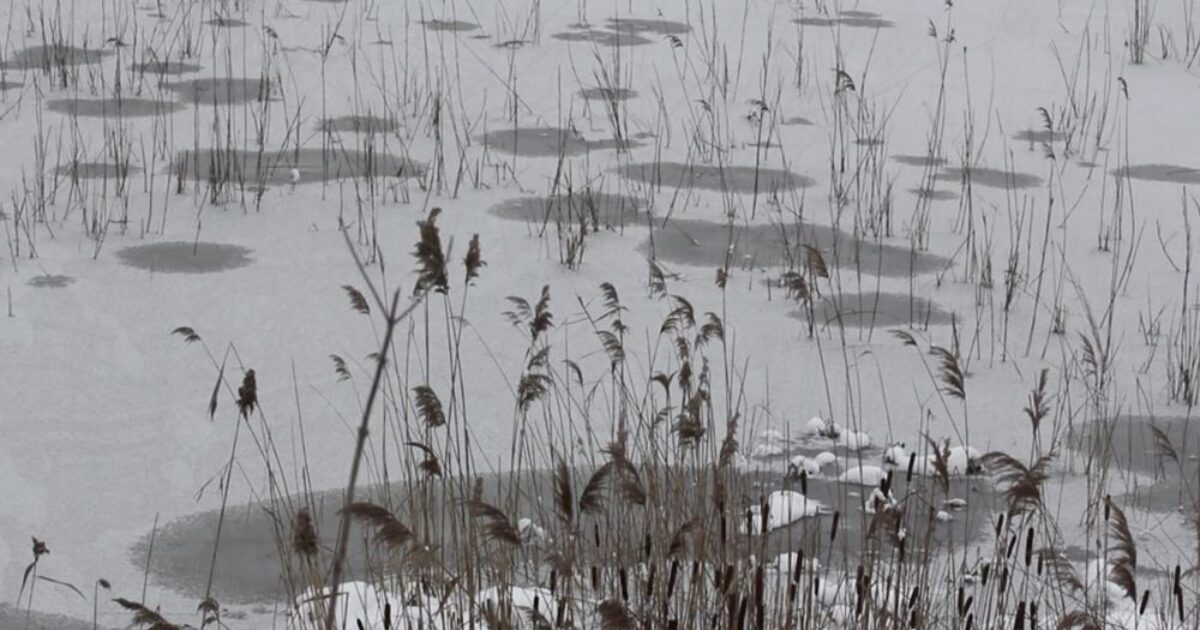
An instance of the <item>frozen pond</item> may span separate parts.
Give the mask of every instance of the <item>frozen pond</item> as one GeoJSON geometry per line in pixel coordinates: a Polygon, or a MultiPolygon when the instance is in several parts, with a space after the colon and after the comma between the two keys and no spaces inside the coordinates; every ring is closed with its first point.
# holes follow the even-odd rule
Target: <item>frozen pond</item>
{"type": "Polygon", "coordinates": [[[1196,562],[1197,438],[1191,411],[1200,401],[1200,276],[1194,269],[1200,222],[1200,119],[1194,112],[1200,14],[1177,2],[1052,3],[638,2],[281,0],[270,2],[14,3],[0,66],[0,366],[0,628],[172,627],[313,630],[330,579],[364,592],[341,620],[346,628],[571,627],[1034,627],[1191,628],[1200,617],[1200,565],[1196,562]]]}

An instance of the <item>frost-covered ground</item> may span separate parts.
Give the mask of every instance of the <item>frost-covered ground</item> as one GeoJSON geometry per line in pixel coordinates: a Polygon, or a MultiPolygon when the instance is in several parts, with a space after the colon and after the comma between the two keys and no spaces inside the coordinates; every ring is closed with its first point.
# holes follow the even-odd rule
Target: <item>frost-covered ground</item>
{"type": "MultiPolygon", "coordinates": [[[[37,581],[33,609],[90,620],[95,581],[177,616],[195,615],[196,598],[153,574],[143,598],[144,548],[156,528],[220,508],[243,368],[254,369],[262,415],[252,421],[274,444],[240,443],[226,501],[235,507],[265,498],[268,458],[296,491],[344,487],[382,327],[349,307],[343,284],[365,288],[339,224],[378,283],[411,294],[418,225],[433,209],[451,264],[454,308],[463,294],[461,260],[476,233],[486,262],[462,304],[459,376],[476,469],[486,473],[512,468],[517,388],[530,340],[505,317],[515,295],[534,303],[547,285],[554,314],[551,362],[579,364],[584,387],[610,366],[588,320],[604,310],[600,284],[612,283],[626,308],[626,359],[639,383],[676,367],[658,331],[674,303],[655,292],[656,283],[724,321],[728,355],[712,355],[713,382],[734,383],[718,415],[740,413],[739,437],[749,464],[779,468],[796,453],[836,452],[842,472],[902,441],[914,453],[930,440],[1017,456],[1056,451],[1046,491],[1059,542],[1083,567],[1095,545],[1086,520],[1110,493],[1128,511],[1146,583],[1196,564],[1193,493],[1195,436],[1186,429],[1200,361],[1191,229],[1200,216],[1193,188],[1200,183],[1198,18],[1187,1],[1155,1],[1143,63],[1138,64],[1133,1],[712,2],[180,0],[72,3],[47,1],[10,4],[3,50],[0,308],[0,598],[18,608],[33,535],[49,544],[37,570],[84,592],[37,581]],[[1047,413],[1036,438],[1023,408],[1046,368],[1047,413]],[[947,349],[965,376],[962,399],[951,394],[931,345],[947,349]],[[801,439],[814,415],[842,426],[841,441],[801,439]],[[1120,417],[1115,439],[1080,448],[1079,437],[1120,417]],[[231,384],[208,406],[220,365],[231,384]],[[1156,447],[1146,428],[1152,420],[1168,428],[1156,447]],[[170,333],[182,325],[195,330],[202,344],[170,333]],[[340,379],[329,355],[343,358],[351,379],[340,379]],[[599,229],[577,227],[581,206],[599,229]],[[916,349],[891,333],[909,330],[916,349]]],[[[450,396],[442,302],[429,302],[398,330],[399,392],[424,382],[450,396]]],[[[532,423],[527,440],[567,445],[584,460],[613,432],[611,409],[552,436],[532,423]]],[[[370,440],[362,484],[383,482],[381,461],[406,457],[387,432],[370,440]]],[[[232,627],[262,627],[274,603],[230,605],[232,627]]],[[[129,614],[101,598],[100,623],[123,626],[129,614]]]]}

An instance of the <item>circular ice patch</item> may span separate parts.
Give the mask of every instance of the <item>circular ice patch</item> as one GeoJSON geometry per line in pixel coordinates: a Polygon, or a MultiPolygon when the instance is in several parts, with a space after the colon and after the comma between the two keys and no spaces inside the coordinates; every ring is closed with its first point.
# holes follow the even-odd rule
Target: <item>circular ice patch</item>
{"type": "Polygon", "coordinates": [[[205,242],[173,242],[153,243],[128,247],[117,251],[116,255],[124,265],[161,273],[209,273],[225,271],[246,266],[252,262],[250,249],[236,245],[205,242]]]}

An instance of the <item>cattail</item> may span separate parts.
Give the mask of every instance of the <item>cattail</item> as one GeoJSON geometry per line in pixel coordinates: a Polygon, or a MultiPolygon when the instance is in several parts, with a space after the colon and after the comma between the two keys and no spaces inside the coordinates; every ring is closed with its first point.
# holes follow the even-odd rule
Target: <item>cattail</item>
{"type": "Polygon", "coordinates": [[[335,372],[337,374],[339,382],[349,380],[352,376],[348,369],[344,359],[340,355],[332,354],[328,356],[334,364],[335,372]]]}
{"type": "Polygon", "coordinates": [[[755,612],[756,628],[762,630],[765,622],[765,607],[764,602],[765,596],[764,573],[763,565],[759,564],[755,569],[754,584],[755,612]]]}
{"type": "Polygon", "coordinates": [[[413,388],[415,404],[419,416],[426,426],[430,428],[436,428],[444,425],[446,421],[441,401],[432,388],[427,385],[420,385],[413,388]]]}
{"type": "Polygon", "coordinates": [[[183,336],[186,343],[192,343],[201,341],[201,338],[192,327],[182,326],[173,330],[172,334],[183,336]]]}
{"type": "Polygon", "coordinates": [[[435,207],[430,212],[426,220],[418,222],[420,234],[415,251],[413,255],[418,261],[418,278],[414,292],[419,294],[431,290],[438,293],[448,293],[448,282],[445,255],[443,251],[438,227],[435,223],[437,216],[442,212],[440,208],[435,207]]]}
{"type": "Polygon", "coordinates": [[[596,610],[600,615],[600,628],[606,630],[632,630],[636,624],[636,620],[622,602],[611,599],[600,601],[600,606],[596,606],[596,610]]]}
{"type": "MultiPolygon", "coordinates": [[[[340,510],[350,517],[375,528],[375,539],[390,548],[395,548],[405,545],[413,539],[413,532],[386,508],[370,502],[355,502],[340,510]]],[[[297,520],[299,525],[301,514],[297,514],[297,520]]],[[[300,512],[307,515],[307,509],[300,512]]]]}
{"type": "Polygon", "coordinates": [[[486,263],[481,256],[481,249],[478,234],[474,234],[468,246],[468,250],[463,262],[465,269],[465,279],[468,284],[479,275],[479,271],[486,263]]]}
{"type": "Polygon", "coordinates": [[[352,308],[355,312],[366,315],[370,313],[369,305],[364,295],[356,288],[350,285],[343,285],[342,288],[347,294],[352,308]]]}
{"type": "Polygon", "coordinates": [[[299,555],[306,557],[313,557],[318,552],[318,541],[312,518],[308,508],[302,508],[296,513],[293,541],[293,550],[299,555]]]}
{"type": "Polygon", "coordinates": [[[732,587],[734,575],[734,568],[732,564],[727,564],[722,570],[722,571],[718,578],[718,590],[722,592],[727,592],[732,587]]]}
{"type": "Polygon", "coordinates": [[[855,616],[861,616],[866,602],[867,584],[863,566],[859,564],[856,569],[855,586],[855,616]]]}
{"type": "Polygon", "coordinates": [[[483,522],[483,529],[484,537],[516,547],[522,545],[522,539],[517,529],[505,513],[495,506],[482,501],[472,501],[468,505],[472,517],[479,519],[483,522]]]}

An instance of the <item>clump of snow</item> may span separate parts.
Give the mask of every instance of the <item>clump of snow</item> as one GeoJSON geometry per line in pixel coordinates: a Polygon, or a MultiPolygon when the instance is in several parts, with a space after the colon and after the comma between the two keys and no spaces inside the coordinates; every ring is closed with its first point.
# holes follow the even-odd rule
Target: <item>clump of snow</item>
{"type": "MultiPolygon", "coordinates": [[[[941,452],[945,459],[947,475],[954,477],[979,474],[983,471],[979,461],[982,453],[973,447],[967,446],[951,446],[943,448],[941,452]]],[[[913,466],[913,474],[920,476],[932,476],[937,474],[937,455],[932,453],[927,455],[916,457],[913,466]]]]}
{"type": "Polygon", "coordinates": [[[967,500],[960,498],[950,498],[943,501],[943,507],[953,510],[961,510],[967,508],[967,500]]]}
{"type": "MultiPolygon", "coordinates": [[[[798,492],[786,490],[778,490],[769,494],[765,503],[767,507],[766,524],[766,532],[789,525],[802,519],[814,517],[827,512],[827,508],[819,502],[808,498],[804,495],[798,492]]],[[[741,527],[743,533],[763,533],[764,518],[761,505],[756,505],[747,510],[747,517],[741,527]]]]}
{"type": "Polygon", "coordinates": [[[788,448],[788,442],[784,435],[779,431],[771,429],[767,429],[759,433],[755,443],[752,447],[750,453],[750,457],[761,458],[766,458],[779,456],[785,454],[788,448]]]}
{"type": "Polygon", "coordinates": [[[906,466],[909,461],[909,455],[903,443],[898,443],[890,446],[884,451],[883,458],[884,463],[893,466],[906,466]]]}
{"type": "Polygon", "coordinates": [[[827,451],[823,451],[814,456],[813,459],[822,469],[833,464],[838,460],[834,453],[827,451]]]}
{"type": "Polygon", "coordinates": [[[858,451],[870,448],[872,444],[872,440],[869,434],[859,431],[848,431],[840,434],[837,438],[837,444],[852,451],[858,451]]]}
{"type": "Polygon", "coordinates": [[[975,474],[981,471],[978,460],[981,455],[977,449],[969,446],[954,446],[947,449],[946,453],[947,469],[950,475],[962,475],[975,474]]]}
{"type": "Polygon", "coordinates": [[[877,486],[873,490],[864,507],[866,514],[874,514],[892,509],[898,504],[890,489],[885,492],[882,486],[877,486]]]}
{"type": "Polygon", "coordinates": [[[549,542],[549,537],[545,529],[538,525],[528,518],[520,518],[517,523],[517,527],[518,533],[523,541],[527,544],[533,543],[534,544],[549,542]]]}
{"type": "Polygon", "coordinates": [[[887,475],[883,468],[873,465],[856,465],[844,471],[838,478],[838,481],[842,483],[861,485],[869,487],[878,486],[887,475]]]}
{"type": "Polygon", "coordinates": [[[819,417],[813,417],[805,423],[805,434],[811,437],[820,436],[826,432],[827,428],[825,421],[819,417]]]}
{"type": "Polygon", "coordinates": [[[816,459],[803,455],[797,455],[790,460],[790,471],[797,475],[802,472],[810,477],[820,475],[822,467],[816,459]]]}

